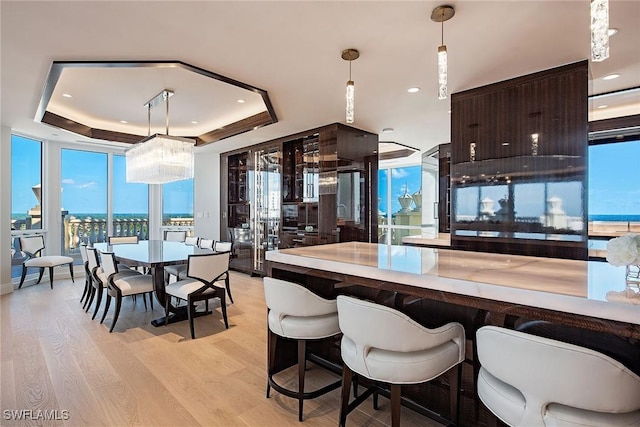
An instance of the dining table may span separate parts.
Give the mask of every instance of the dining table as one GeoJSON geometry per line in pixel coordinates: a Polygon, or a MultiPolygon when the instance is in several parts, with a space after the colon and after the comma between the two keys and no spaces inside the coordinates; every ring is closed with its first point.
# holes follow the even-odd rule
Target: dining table
{"type": "MultiPolygon", "coordinates": [[[[190,255],[207,253],[211,253],[212,249],[206,249],[180,242],[159,240],[141,240],[137,243],[131,243],[112,245],[105,243],[96,243],[92,245],[100,252],[113,252],[118,262],[131,267],[143,267],[148,269],[153,279],[156,299],[164,309],[167,297],[165,291],[166,282],[164,268],[171,265],[187,264],[190,255]]],[[[169,317],[166,323],[172,323],[188,319],[187,306],[175,307],[169,300],[169,317]]],[[[152,326],[160,326],[165,325],[165,316],[151,321],[152,326]]]]}

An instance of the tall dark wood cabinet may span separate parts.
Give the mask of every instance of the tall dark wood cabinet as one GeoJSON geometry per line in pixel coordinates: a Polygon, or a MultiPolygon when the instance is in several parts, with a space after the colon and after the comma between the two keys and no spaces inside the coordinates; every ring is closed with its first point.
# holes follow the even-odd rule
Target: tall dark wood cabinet
{"type": "Polygon", "coordinates": [[[227,153],[221,155],[222,188],[229,191],[221,191],[221,235],[234,239],[234,256],[231,261],[231,268],[257,275],[263,275],[265,252],[273,249],[351,241],[377,242],[377,217],[378,135],[336,123],[227,153]],[[246,194],[240,201],[236,194],[246,194]]]}
{"type": "Polygon", "coordinates": [[[451,239],[453,248],[566,258],[587,259],[586,174],[588,114],[588,65],[587,60],[453,94],[451,99],[451,239]]]}

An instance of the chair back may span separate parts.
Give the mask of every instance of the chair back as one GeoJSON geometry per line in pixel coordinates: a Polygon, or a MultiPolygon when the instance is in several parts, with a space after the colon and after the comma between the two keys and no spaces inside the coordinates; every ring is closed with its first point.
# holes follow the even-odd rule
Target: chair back
{"type": "Polygon", "coordinates": [[[186,238],[186,231],[166,231],[165,238],[166,241],[184,242],[186,238]]]}
{"type": "Polygon", "coordinates": [[[400,352],[404,353],[429,349],[453,341],[460,348],[460,361],[464,360],[464,351],[465,345],[463,328],[459,323],[451,322],[438,328],[428,329],[413,320],[407,315],[389,307],[356,298],[340,295],[337,299],[337,303],[340,328],[345,335],[359,347],[366,348],[377,348],[383,350],[400,352]]]}
{"type": "Polygon", "coordinates": [[[191,236],[187,236],[184,241],[185,245],[194,246],[198,246],[200,238],[199,237],[191,236]]]}
{"type": "Polygon", "coordinates": [[[207,239],[201,238],[198,244],[199,247],[203,249],[213,249],[215,242],[213,239],[207,239]]]}
{"type": "Polygon", "coordinates": [[[187,277],[199,280],[210,285],[228,271],[229,267],[229,253],[213,253],[207,254],[189,255],[187,269],[187,277]]]}
{"type": "Polygon", "coordinates": [[[118,272],[116,259],[115,258],[115,254],[112,252],[101,252],[100,255],[103,270],[106,277],[108,277],[118,272]]]}
{"type": "MultiPolygon", "coordinates": [[[[519,425],[544,425],[543,417],[549,405],[555,403],[581,409],[605,413],[622,413],[640,410],[640,378],[620,363],[605,355],[583,347],[508,329],[491,326],[484,326],[477,331],[477,345],[478,357],[481,364],[481,376],[485,372],[520,392],[525,399],[523,416],[519,425]]],[[[479,395],[483,399],[483,389],[479,381],[479,395]]],[[[505,407],[512,406],[511,402],[505,401],[505,407]]]]}
{"type": "Polygon", "coordinates": [[[109,236],[108,239],[108,244],[110,245],[125,244],[136,244],[139,242],[139,238],[138,234],[133,236],[109,236]]]}
{"type": "Polygon", "coordinates": [[[269,277],[264,277],[263,281],[264,285],[265,298],[267,306],[272,312],[278,313],[282,316],[294,316],[305,317],[320,316],[335,313],[337,312],[336,300],[328,300],[321,297],[304,287],[298,284],[282,280],[269,277]]]}
{"type": "Polygon", "coordinates": [[[215,252],[230,252],[232,248],[232,244],[231,242],[227,242],[217,241],[215,244],[214,248],[215,252]]]}
{"type": "Polygon", "coordinates": [[[95,270],[100,266],[97,249],[93,247],[86,247],[87,256],[88,260],[88,268],[92,275],[94,275],[95,274],[95,270]]]}
{"type": "Polygon", "coordinates": [[[83,264],[87,265],[88,263],[88,257],[86,244],[83,243],[79,245],[79,248],[83,264]]]}
{"type": "Polygon", "coordinates": [[[21,251],[25,252],[29,257],[33,257],[38,256],[40,251],[45,248],[44,239],[43,235],[37,235],[35,236],[24,236],[19,238],[20,241],[21,251]]]}

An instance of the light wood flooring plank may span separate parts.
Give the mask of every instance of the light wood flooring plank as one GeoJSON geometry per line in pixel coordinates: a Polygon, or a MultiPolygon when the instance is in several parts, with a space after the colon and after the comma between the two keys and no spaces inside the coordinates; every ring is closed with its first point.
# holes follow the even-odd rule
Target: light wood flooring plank
{"type": "MultiPolygon", "coordinates": [[[[164,316],[164,308],[155,303],[154,310],[145,310],[141,299],[125,298],[114,333],[108,333],[115,307],[113,302],[104,324],[99,324],[104,302],[95,321],[90,319],[94,308],[85,314],[79,301],[83,288],[84,278],[56,280],[52,291],[46,283],[24,287],[0,298],[0,357],[0,406],[10,410],[69,410],[69,419],[60,421],[2,421],[2,425],[14,426],[42,425],[89,426],[300,426],[297,420],[297,401],[272,391],[271,398],[266,399],[266,307],[261,279],[231,271],[231,288],[236,304],[227,303],[230,328],[225,330],[218,299],[209,304],[214,314],[197,318],[195,323],[196,339],[190,339],[188,321],[158,327],[151,326],[151,320],[164,316]]],[[[338,419],[340,390],[336,390],[316,399],[304,401],[305,426],[336,426],[338,419]]],[[[366,402],[348,416],[348,425],[379,427],[390,425],[389,402],[381,398],[381,411],[371,410],[371,402],[366,402]]],[[[309,387],[318,386],[335,377],[311,364],[307,374],[309,387]]],[[[403,408],[402,425],[437,426],[429,420],[403,408]]],[[[295,389],[297,383],[296,368],[280,373],[279,378],[290,388],[295,389]]]]}

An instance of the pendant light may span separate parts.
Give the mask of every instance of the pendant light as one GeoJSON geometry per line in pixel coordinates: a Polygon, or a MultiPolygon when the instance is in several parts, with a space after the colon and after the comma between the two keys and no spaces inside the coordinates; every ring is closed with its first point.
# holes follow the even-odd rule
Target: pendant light
{"type": "Polygon", "coordinates": [[[438,99],[442,100],[447,98],[447,49],[444,43],[444,22],[450,19],[454,16],[455,12],[452,6],[446,5],[436,7],[432,12],[431,17],[432,21],[441,23],[441,44],[438,48],[438,99]]]}
{"type": "Polygon", "coordinates": [[[590,27],[591,31],[591,53],[593,62],[599,62],[603,61],[609,57],[609,4],[608,0],[591,0],[590,7],[591,5],[591,23],[590,27]]]}
{"type": "Polygon", "coordinates": [[[354,122],[355,94],[355,87],[354,82],[351,77],[351,62],[359,58],[359,51],[355,49],[344,49],[341,56],[343,60],[349,61],[349,79],[346,85],[346,123],[350,124],[354,122]]]}

